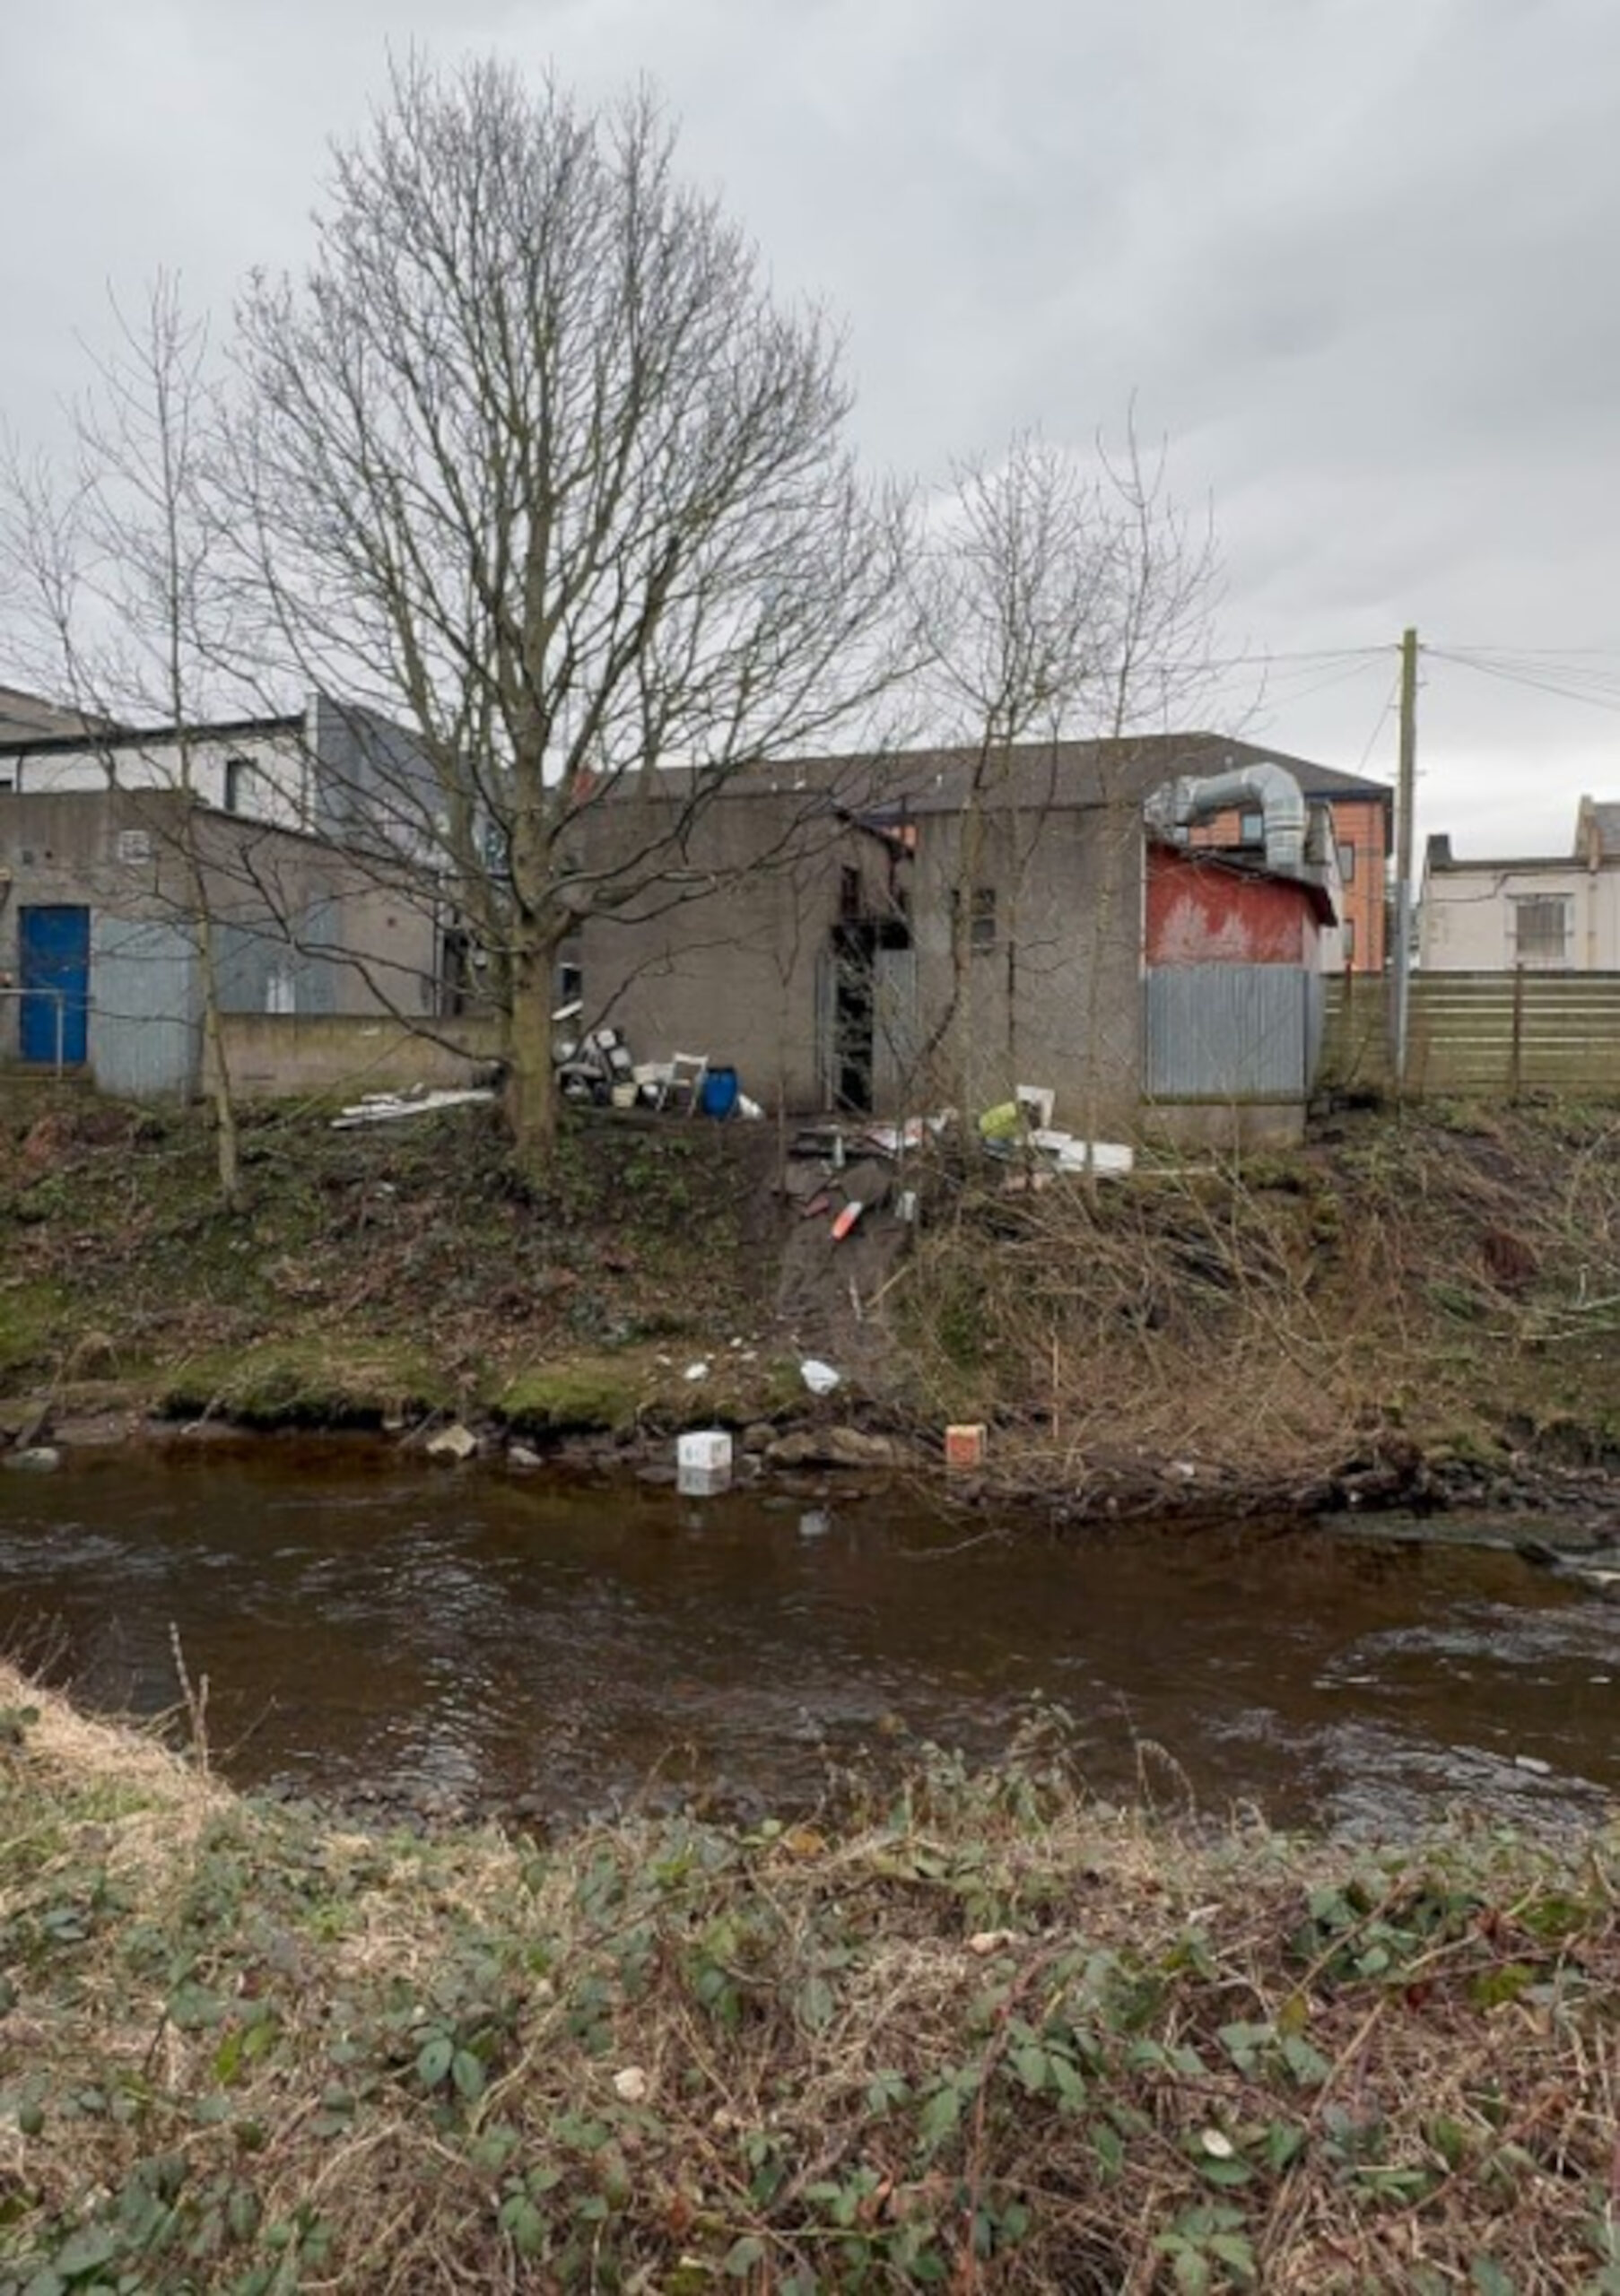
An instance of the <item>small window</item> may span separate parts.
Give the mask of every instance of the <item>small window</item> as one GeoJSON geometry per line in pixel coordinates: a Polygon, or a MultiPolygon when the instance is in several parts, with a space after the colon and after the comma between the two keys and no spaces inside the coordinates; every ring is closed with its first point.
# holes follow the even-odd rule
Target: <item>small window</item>
{"type": "Polygon", "coordinates": [[[1557,969],[1567,962],[1572,904],[1569,896],[1539,894],[1514,898],[1511,903],[1512,954],[1515,964],[1557,969]]]}
{"type": "Polygon", "coordinates": [[[840,867],[839,910],[840,920],[847,922],[857,920],[862,916],[863,898],[861,874],[858,866],[844,865],[840,867]]]}
{"type": "MultiPolygon", "coordinates": [[[[997,898],[995,887],[974,887],[971,898],[969,935],[969,945],[977,955],[992,952],[997,944],[997,898]]],[[[954,914],[960,914],[961,894],[954,889],[952,899],[954,914]]]]}
{"type": "Polygon", "coordinates": [[[224,768],[223,810],[231,813],[240,813],[244,808],[244,803],[253,769],[249,760],[240,757],[231,757],[226,760],[224,768]]]}
{"type": "Polygon", "coordinates": [[[1239,840],[1242,845],[1260,845],[1264,843],[1264,814],[1262,811],[1248,811],[1240,814],[1239,840]]]}
{"type": "Polygon", "coordinates": [[[1337,848],[1338,870],[1342,883],[1347,886],[1353,883],[1355,878],[1356,849],[1353,842],[1339,841],[1337,848]]]}
{"type": "Polygon", "coordinates": [[[1342,924],[1342,946],[1344,961],[1346,969],[1354,963],[1355,952],[1355,924],[1353,918],[1346,918],[1342,924]]]}
{"type": "Polygon", "coordinates": [[[118,832],[116,842],[117,857],[120,863],[128,865],[136,865],[149,862],[152,857],[151,835],[145,829],[123,829],[118,832]]]}

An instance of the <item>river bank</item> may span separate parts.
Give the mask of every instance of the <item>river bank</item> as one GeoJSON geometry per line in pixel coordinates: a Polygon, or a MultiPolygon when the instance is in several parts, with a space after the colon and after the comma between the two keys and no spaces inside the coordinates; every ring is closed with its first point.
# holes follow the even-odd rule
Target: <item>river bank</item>
{"type": "Polygon", "coordinates": [[[240,1800],[197,1764],[75,1711],[7,1671],[0,1675],[0,2290],[179,2286],[205,2290],[604,2287],[1169,2289],[1604,2291],[1617,2272],[1609,2041],[1620,2007],[1620,1843],[1601,1831],[1562,1845],[1465,1825],[1389,1851],[1152,1820],[1088,1798],[1057,1717],[989,1772],[931,1756],[880,1803],[832,1822],[712,1826],[681,1817],[589,1828],[552,1847],[483,1829],[417,1840],[240,1800]]]}
{"type": "Polygon", "coordinates": [[[905,1170],[918,1222],[895,1218],[893,1174],[867,1161],[857,1179],[793,1160],[775,1126],[570,1119],[548,1188],[518,1187],[483,1109],[335,1133],[320,1108],[253,1112],[243,1131],[248,1209],[230,1219],[213,1203],[208,1137],[197,1120],[33,1090],[0,1109],[0,1440],[19,1450],[138,1439],[209,1440],[216,1429],[359,1428],[422,1452],[453,1429],[447,1452],[528,1470],[536,1459],[666,1473],[681,1428],[729,1427],[743,1455],[778,1472],[896,1469],[939,1481],[945,1426],[963,1421],[989,1431],[983,1473],[952,1481],[956,1498],[1027,1498],[1066,1518],[1382,1508],[1546,1509],[1597,1526],[1613,1510],[1620,1422],[1613,1396],[1620,1276],[1620,1152],[1613,1112],[1560,1109],[1363,1111],[1336,1118],[1300,1153],[1188,1165],[1143,1160],[1130,1181],[1032,1189],[1015,1170],[940,1155],[905,1170]],[[824,1205],[845,1185],[875,1198],[852,1236],[832,1241],[824,1205]],[[819,1399],[805,1384],[806,1361],[831,1363],[840,1384],[819,1399]]]}

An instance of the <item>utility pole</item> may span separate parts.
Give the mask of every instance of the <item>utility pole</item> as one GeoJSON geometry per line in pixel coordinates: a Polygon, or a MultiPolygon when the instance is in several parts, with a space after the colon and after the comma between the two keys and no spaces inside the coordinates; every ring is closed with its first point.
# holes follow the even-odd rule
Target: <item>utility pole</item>
{"type": "Polygon", "coordinates": [[[1407,627],[1402,636],[1399,709],[1399,754],[1397,817],[1397,875],[1395,896],[1393,1053],[1394,1079],[1398,1096],[1405,1094],[1408,1063],[1412,925],[1418,639],[1415,628],[1407,627]]]}

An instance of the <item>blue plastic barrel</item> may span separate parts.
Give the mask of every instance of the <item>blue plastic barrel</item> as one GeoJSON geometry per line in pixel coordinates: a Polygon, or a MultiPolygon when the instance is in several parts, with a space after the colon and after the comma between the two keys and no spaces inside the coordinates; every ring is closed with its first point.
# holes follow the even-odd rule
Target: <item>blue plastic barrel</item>
{"type": "Polygon", "coordinates": [[[714,1118],[727,1118],[734,1113],[738,1097],[738,1075],[734,1066],[710,1066],[706,1074],[701,1094],[701,1107],[704,1114],[714,1118]]]}

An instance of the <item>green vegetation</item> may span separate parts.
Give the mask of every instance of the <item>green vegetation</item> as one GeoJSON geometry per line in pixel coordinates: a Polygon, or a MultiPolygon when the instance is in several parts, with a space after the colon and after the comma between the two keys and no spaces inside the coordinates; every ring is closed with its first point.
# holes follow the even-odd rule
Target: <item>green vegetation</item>
{"type": "MultiPolygon", "coordinates": [[[[235,1219],[217,1207],[210,1138],[200,1118],[152,1116],[65,1092],[42,1105],[33,1094],[0,1127],[0,1394],[60,1392],[94,1372],[137,1407],[258,1424],[375,1424],[426,1413],[499,1412],[532,1429],[631,1424],[650,1397],[679,1406],[657,1350],[684,1361],[725,1348],[759,1316],[761,1274],[744,1248],[743,1216],[760,1196],[749,1158],[773,1142],[725,1140],[714,1126],[641,1126],[570,1118],[547,1187],[534,1192],[513,1178],[497,1129],[474,1111],[354,1132],[333,1132],[322,1109],[244,1112],[241,1142],[246,1210],[235,1219]]],[[[748,1383],[735,1362],[728,1376],[741,1400],[748,1383]]]]}
{"type": "Polygon", "coordinates": [[[643,1426],[662,1429],[680,1425],[695,1416],[736,1422],[768,1415],[797,1402],[804,1393],[794,1365],[764,1361],[759,1349],[742,1350],[729,1343],[697,1355],[689,1338],[677,1355],[644,1343],[607,1354],[573,1354],[555,1362],[534,1365],[519,1374],[492,1399],[493,1415],[514,1431],[541,1437],[602,1430],[623,1435],[643,1426]],[[701,1382],[688,1380],[684,1371],[697,1361],[706,1366],[701,1382]]]}
{"type": "Polygon", "coordinates": [[[324,1427],[399,1425],[407,1419],[453,1409],[456,1397],[425,1349],[418,1343],[318,1335],[250,1344],[236,1351],[213,1350],[183,1361],[157,1382],[159,1407],[173,1416],[201,1416],[216,1412],[243,1425],[324,1427]]]}
{"type": "Polygon", "coordinates": [[[0,2292],[480,2289],[718,2289],[1352,2290],[1602,2296],[1620,2287],[1609,2074],[1620,1991],[1620,1836],[1560,1848],[1465,1825],[1408,1849],[1301,1845],[1251,1827],[1221,1836],[1090,1803],[1062,1716],[1036,1715],[1007,1765],[983,1776],[935,1755],[900,1792],[832,1820],[729,1830],[680,1818],[589,1830],[550,1848],[484,1831],[424,1839],[343,1832],[306,1813],[248,1805],[147,1741],[98,1725],[8,1674],[0,1678],[0,2292]]]}
{"type": "Polygon", "coordinates": [[[15,1424],[25,1397],[271,1424],[376,1426],[459,1413],[540,1440],[814,1415],[796,1368],[801,1352],[825,1353],[846,1376],[821,1413],[931,1439],[951,1420],[989,1422],[997,1483],[1086,1509],[1315,1504],[1354,1484],[1362,1503],[1424,1489],[1432,1461],[1466,1497],[1513,1479],[1612,1469],[1620,1453],[1620,1116],[1601,1109],[1450,1107],[1342,1116],[1297,1154],[1146,1160],[1130,1181],[1008,1190],[1019,1174],[980,1159],[910,1168],[925,1215],[904,1237],[875,1219],[836,1250],[780,1200],[775,1128],[570,1114],[544,1189],[515,1177],[497,1128],[474,1109],[341,1134],[310,1108],[255,1112],[243,1120],[244,1216],[217,1210],[206,1127],[65,1094],[0,1124],[0,1402],[15,1424]],[[858,1244],[875,1240],[901,1257],[873,1255],[862,1297],[858,1244]]]}
{"type": "Polygon", "coordinates": [[[74,1314],[71,1300],[54,1286],[13,1277],[0,1279],[0,1385],[14,1380],[20,1374],[40,1374],[59,1358],[74,1330],[74,1314]]]}

